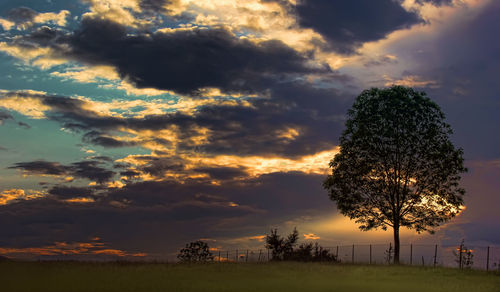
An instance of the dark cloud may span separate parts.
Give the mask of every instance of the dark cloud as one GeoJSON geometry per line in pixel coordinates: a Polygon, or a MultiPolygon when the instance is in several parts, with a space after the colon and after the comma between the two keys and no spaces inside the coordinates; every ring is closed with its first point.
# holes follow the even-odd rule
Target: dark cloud
{"type": "Polygon", "coordinates": [[[248,176],[247,172],[243,169],[234,167],[204,167],[200,168],[195,168],[194,171],[208,174],[211,178],[219,180],[226,180],[233,179],[239,177],[244,177],[248,176]]]}
{"type": "MultiPolygon", "coordinates": [[[[341,124],[337,118],[344,113],[347,107],[339,93],[320,84],[316,86],[299,80],[309,73],[321,73],[328,81],[346,84],[350,82],[349,77],[332,72],[326,65],[319,68],[307,65],[312,55],[301,54],[279,41],[267,41],[257,44],[238,37],[223,29],[203,29],[181,30],[171,33],[153,33],[149,34],[131,33],[123,26],[103,20],[84,18],[79,29],[71,35],[45,27],[16,41],[18,45],[50,46],[62,55],[84,63],[99,65],[105,64],[116,67],[122,77],[138,86],[172,90],[182,93],[193,94],[206,87],[216,87],[227,93],[263,93],[266,99],[251,99],[252,106],[205,106],[193,115],[178,113],[144,117],[143,119],[104,117],[84,109],[82,100],[53,96],[39,97],[44,104],[53,108],[46,116],[62,123],[63,127],[87,133],[82,137],[84,142],[107,147],[137,146],[135,143],[120,141],[109,132],[126,126],[135,130],[150,129],[161,129],[173,125],[179,126],[180,150],[194,150],[208,153],[251,154],[275,154],[291,156],[305,155],[332,147],[341,124]],[[209,128],[211,135],[206,145],[197,145],[191,138],[197,136],[199,127],[209,128]],[[298,137],[285,137],[284,132],[291,129],[299,132],[298,137]]],[[[169,148],[171,142],[157,138],[153,141],[169,148]]]]}
{"type": "Polygon", "coordinates": [[[31,129],[31,126],[29,124],[22,122],[18,122],[17,124],[22,127],[26,129],[31,129]]]}
{"type": "Polygon", "coordinates": [[[12,166],[7,168],[12,169],[20,169],[28,173],[34,174],[57,175],[62,175],[67,174],[70,169],[70,167],[62,165],[56,162],[51,162],[40,160],[36,161],[28,162],[22,162],[16,163],[12,166]]]}
{"type": "Polygon", "coordinates": [[[10,114],[1,110],[0,111],[0,125],[2,125],[4,121],[9,120],[14,120],[13,116],[10,114]]]}
{"type": "Polygon", "coordinates": [[[49,194],[54,196],[58,198],[59,199],[68,199],[78,197],[89,197],[94,195],[94,190],[90,188],[86,187],[63,186],[62,186],[57,185],[51,188],[48,192],[49,194]]]}
{"type": "MultiPolygon", "coordinates": [[[[294,82],[276,86],[271,92],[273,99],[253,99],[251,107],[242,105],[236,106],[208,105],[201,108],[192,115],[180,113],[166,113],[162,115],[152,115],[141,118],[104,117],[83,109],[83,104],[80,100],[59,96],[32,95],[17,92],[3,93],[7,96],[23,96],[40,99],[42,103],[52,108],[46,114],[49,118],[61,122],[63,127],[86,132],[82,141],[106,147],[141,146],[135,143],[117,140],[112,133],[124,127],[138,131],[145,130],[160,130],[175,125],[179,139],[177,147],[180,151],[194,151],[211,154],[266,155],[278,155],[292,157],[301,156],[332,148],[343,125],[343,115],[350,101],[347,97],[343,97],[331,89],[321,89],[294,82]],[[199,136],[198,128],[202,127],[210,131],[207,141],[200,145],[192,139],[199,136]],[[292,131],[292,135],[287,135],[287,131],[292,131]]],[[[161,169],[166,166],[154,162],[146,172],[156,173],[156,169],[161,169]]],[[[157,143],[171,148],[171,142],[157,138],[151,138],[157,143]]],[[[170,167],[179,163],[166,163],[170,167]]]]}
{"type": "Polygon", "coordinates": [[[378,0],[380,1],[366,0],[333,1],[329,0],[305,0],[299,2],[295,8],[300,26],[313,29],[319,33],[328,40],[331,48],[340,53],[347,54],[353,54],[357,48],[366,42],[374,41],[385,38],[390,33],[400,29],[407,28],[422,21],[415,12],[407,12],[397,1],[391,0],[378,0]]]}
{"type": "Polygon", "coordinates": [[[140,159],[147,161],[144,165],[140,167],[140,170],[153,176],[163,177],[166,171],[171,171],[180,172],[184,170],[184,165],[182,160],[178,158],[174,157],[164,157],[160,158],[158,157],[144,156],[139,158],[140,159]]]}
{"type": "Polygon", "coordinates": [[[115,161],[110,157],[104,156],[91,156],[93,157],[89,157],[89,159],[101,161],[107,162],[111,162],[115,161]]]}
{"type": "MultiPolygon", "coordinates": [[[[0,125],[2,125],[5,121],[10,120],[15,121],[15,118],[10,114],[4,111],[0,110],[0,125]]],[[[32,127],[28,124],[23,122],[17,122],[18,125],[26,129],[30,129],[32,127]]]]}
{"type": "Polygon", "coordinates": [[[47,46],[56,45],[56,41],[60,39],[64,35],[61,31],[51,28],[47,26],[43,26],[38,28],[34,31],[27,35],[23,37],[23,42],[19,43],[21,45],[27,47],[47,46]]]}
{"type": "Polygon", "coordinates": [[[381,65],[397,64],[398,62],[398,60],[387,55],[376,58],[367,60],[362,64],[366,67],[383,66],[381,65]]]}
{"type": "Polygon", "coordinates": [[[87,133],[83,136],[83,140],[84,142],[109,148],[132,147],[137,145],[137,143],[135,142],[125,141],[121,141],[111,137],[105,136],[100,133],[96,131],[92,131],[87,133]]]}
{"type": "Polygon", "coordinates": [[[497,127],[499,123],[498,114],[498,92],[500,92],[500,84],[491,76],[498,76],[500,65],[500,39],[492,36],[500,34],[500,26],[498,20],[500,13],[500,1],[491,1],[470,18],[465,19],[449,29],[438,38],[420,39],[416,38],[409,44],[402,44],[394,50],[406,53],[417,63],[411,71],[425,80],[433,80],[440,86],[431,88],[425,88],[426,92],[440,104],[447,115],[447,119],[454,129],[454,139],[459,146],[464,148],[466,159],[497,159],[500,155],[500,136],[490,134],[498,132],[497,127]]]}
{"type": "Polygon", "coordinates": [[[121,171],[120,174],[122,176],[124,176],[128,178],[129,179],[133,179],[131,178],[138,177],[140,174],[140,172],[134,170],[128,169],[129,170],[121,171]]]}
{"type": "Polygon", "coordinates": [[[164,13],[169,13],[168,6],[176,3],[180,1],[176,0],[141,0],[139,3],[140,8],[147,13],[157,13],[159,12],[164,13]]]}
{"type": "Polygon", "coordinates": [[[229,182],[218,186],[202,181],[187,183],[181,183],[173,181],[131,183],[120,189],[109,189],[96,196],[87,188],[55,186],[49,192],[51,196],[35,200],[20,202],[6,206],[0,206],[0,246],[25,246],[56,241],[74,241],[98,236],[118,248],[137,248],[146,252],[159,252],[163,254],[176,251],[178,247],[191,240],[206,237],[235,237],[266,233],[269,227],[297,217],[314,210],[333,210],[334,206],[321,188],[322,176],[289,173],[287,174],[272,174],[241,181],[229,182]],[[62,201],[71,197],[95,197],[97,202],[85,204],[69,204],[62,201]]]}
{"type": "Polygon", "coordinates": [[[89,160],[91,161],[84,161],[73,163],[71,165],[71,174],[77,177],[84,178],[88,179],[92,181],[95,181],[101,184],[111,180],[116,172],[107,169],[100,166],[103,163],[99,161],[95,161],[89,160]]]}
{"type": "Polygon", "coordinates": [[[38,12],[30,8],[26,7],[19,7],[13,9],[8,12],[7,19],[11,20],[17,24],[28,22],[31,22],[34,18],[34,17],[38,15],[38,12]]]}
{"type": "Polygon", "coordinates": [[[170,90],[182,93],[191,94],[202,88],[215,86],[225,92],[254,92],[263,90],[288,74],[303,74],[317,72],[327,72],[326,68],[315,69],[306,66],[307,59],[279,41],[268,41],[257,44],[236,37],[226,30],[220,29],[203,29],[183,30],[171,33],[157,33],[146,36],[129,36],[124,28],[113,23],[90,19],[84,19],[81,28],[70,38],[74,56],[84,62],[109,64],[117,68],[122,78],[130,81],[140,88],[147,87],[170,90]]]}
{"type": "Polygon", "coordinates": [[[29,174],[40,175],[53,175],[60,176],[65,175],[88,179],[92,181],[95,181],[101,184],[111,180],[116,172],[101,167],[102,163],[101,161],[90,160],[86,161],[76,162],[69,165],[63,165],[57,162],[50,162],[42,160],[36,160],[38,161],[16,163],[8,169],[19,169],[29,174]]]}
{"type": "Polygon", "coordinates": [[[416,0],[416,2],[421,4],[426,3],[431,3],[437,6],[450,5],[453,3],[453,0],[416,0]]]}
{"type": "Polygon", "coordinates": [[[278,82],[305,74],[331,72],[330,68],[325,64],[320,67],[308,65],[310,55],[302,55],[280,41],[272,40],[255,43],[247,39],[239,38],[225,29],[202,29],[180,30],[168,33],[130,34],[127,28],[111,21],[89,18],[84,18],[79,29],[70,35],[46,27],[15,41],[20,45],[35,43],[41,46],[51,46],[60,54],[87,64],[100,65],[110,65],[116,67],[122,79],[127,80],[139,88],[149,87],[174,91],[184,94],[197,94],[198,90],[209,87],[218,88],[227,93],[249,93],[262,92],[278,82]]]}

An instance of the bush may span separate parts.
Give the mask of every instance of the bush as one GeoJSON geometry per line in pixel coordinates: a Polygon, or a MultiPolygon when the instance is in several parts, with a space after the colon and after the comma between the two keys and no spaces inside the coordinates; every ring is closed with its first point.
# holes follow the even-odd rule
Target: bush
{"type": "Polygon", "coordinates": [[[271,230],[270,234],[266,236],[266,248],[272,250],[272,260],[275,261],[325,261],[338,262],[337,256],[331,254],[329,250],[324,248],[316,242],[317,243],[305,243],[301,244],[295,249],[299,237],[296,227],[291,234],[286,237],[282,237],[277,233],[277,229],[271,230]]]}
{"type": "Polygon", "coordinates": [[[181,262],[203,262],[212,261],[214,258],[209,249],[208,244],[202,241],[196,241],[188,244],[187,243],[185,248],[181,249],[177,257],[181,262]]]}

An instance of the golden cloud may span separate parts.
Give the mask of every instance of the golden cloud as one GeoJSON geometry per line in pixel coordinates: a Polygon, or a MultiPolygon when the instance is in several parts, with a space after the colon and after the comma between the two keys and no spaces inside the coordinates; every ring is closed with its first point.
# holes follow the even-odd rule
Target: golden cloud
{"type": "MultiPolygon", "coordinates": [[[[1,99],[0,107],[10,110],[15,111],[19,113],[34,119],[41,119],[45,118],[44,112],[50,110],[50,107],[43,104],[40,99],[36,98],[20,96],[9,96],[9,97],[1,99]]],[[[39,93],[32,91],[23,91],[21,92],[34,93],[39,93]]]]}
{"type": "Polygon", "coordinates": [[[1,25],[4,30],[9,30],[16,25],[15,24],[15,23],[5,19],[0,18],[0,27],[1,25]]]}
{"type": "Polygon", "coordinates": [[[438,82],[433,80],[426,80],[422,79],[422,77],[415,75],[411,75],[405,76],[401,79],[393,79],[390,77],[386,75],[382,76],[386,81],[387,82],[383,85],[386,86],[390,86],[397,85],[411,87],[425,87],[436,88],[440,86],[438,82]]]}
{"type": "Polygon", "coordinates": [[[72,198],[64,200],[64,202],[71,203],[85,204],[86,203],[93,203],[96,201],[93,198],[89,197],[79,197],[77,198],[72,198]]]}
{"type": "Polygon", "coordinates": [[[306,241],[307,240],[319,240],[320,238],[320,237],[313,233],[309,233],[307,234],[303,234],[303,235],[306,241]]]}
{"type": "Polygon", "coordinates": [[[135,18],[134,13],[142,12],[141,11],[138,0],[82,0],[90,5],[90,12],[85,13],[83,17],[104,19],[112,21],[125,26],[136,27],[140,27],[146,25],[151,22],[146,20],[135,18]]]}
{"type": "Polygon", "coordinates": [[[123,250],[106,247],[106,243],[99,242],[100,238],[94,238],[92,242],[55,242],[51,245],[39,247],[32,247],[22,248],[8,247],[0,248],[0,254],[16,257],[50,256],[67,255],[109,255],[121,257],[143,257],[148,255],[142,252],[136,253],[131,253],[123,250]]]}
{"type": "Polygon", "coordinates": [[[47,195],[45,192],[33,190],[28,190],[26,191],[22,189],[9,189],[2,191],[0,194],[0,205],[5,205],[21,201],[32,200],[44,197],[47,195]]]}
{"type": "Polygon", "coordinates": [[[51,23],[55,24],[59,26],[66,26],[67,18],[71,13],[67,10],[62,10],[58,13],[51,12],[45,13],[40,13],[36,14],[32,20],[20,23],[17,26],[15,22],[0,18],[0,26],[2,26],[4,30],[9,30],[13,28],[21,29],[25,29],[37,24],[51,23]]]}
{"type": "MultiPolygon", "coordinates": [[[[328,163],[339,150],[337,146],[335,148],[317,153],[312,155],[308,155],[294,159],[278,157],[246,156],[229,155],[207,156],[194,153],[186,154],[179,154],[174,150],[170,150],[169,154],[155,155],[146,155],[148,158],[152,156],[160,159],[163,157],[176,155],[183,166],[183,170],[170,169],[166,169],[159,175],[154,175],[141,171],[141,166],[148,164],[149,159],[143,159],[144,155],[130,155],[116,161],[133,165],[130,169],[139,173],[136,179],[147,181],[159,181],[170,179],[183,183],[189,180],[196,179],[210,179],[211,183],[217,185],[221,185],[222,181],[212,178],[208,174],[196,172],[200,168],[221,168],[223,167],[244,169],[246,176],[234,178],[237,179],[245,179],[251,177],[257,177],[266,174],[281,172],[301,172],[307,174],[327,175],[329,168],[328,163]]],[[[237,204],[230,202],[230,206],[237,206],[237,204]]]]}
{"type": "Polygon", "coordinates": [[[337,146],[335,148],[317,153],[312,155],[308,155],[294,159],[278,157],[245,156],[227,155],[221,155],[213,157],[207,157],[192,155],[183,157],[188,163],[185,168],[193,168],[202,166],[209,167],[241,167],[246,169],[250,176],[259,176],[265,174],[277,172],[289,172],[296,171],[308,174],[327,174],[329,169],[328,163],[339,150],[337,146]]]}
{"type": "Polygon", "coordinates": [[[66,26],[66,20],[70,13],[68,10],[63,10],[58,13],[51,13],[53,12],[45,13],[40,13],[35,16],[33,20],[34,23],[46,23],[51,22],[60,26],[66,26]]]}
{"type": "Polygon", "coordinates": [[[55,66],[63,64],[69,61],[65,59],[60,57],[59,57],[53,49],[49,48],[18,46],[13,44],[9,44],[5,42],[0,42],[0,51],[6,52],[5,53],[23,61],[28,64],[33,65],[45,70],[55,66]]]}

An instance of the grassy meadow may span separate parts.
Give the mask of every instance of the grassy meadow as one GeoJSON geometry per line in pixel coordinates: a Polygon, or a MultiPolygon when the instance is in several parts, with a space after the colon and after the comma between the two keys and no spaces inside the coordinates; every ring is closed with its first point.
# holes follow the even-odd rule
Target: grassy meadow
{"type": "Polygon", "coordinates": [[[461,271],[457,269],[396,266],[341,265],[312,263],[244,263],[177,264],[99,263],[65,262],[0,262],[0,291],[12,292],[17,291],[122,291],[286,291],[424,291],[428,292],[435,291],[445,292],[450,291],[500,291],[500,273],[469,270],[461,271]]]}

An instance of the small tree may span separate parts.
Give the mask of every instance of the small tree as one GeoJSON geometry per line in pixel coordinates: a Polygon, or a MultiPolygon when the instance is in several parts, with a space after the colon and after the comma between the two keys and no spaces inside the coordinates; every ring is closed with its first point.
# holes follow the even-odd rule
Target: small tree
{"type": "Polygon", "coordinates": [[[458,247],[456,251],[453,251],[453,255],[454,254],[456,258],[455,260],[459,266],[459,268],[471,268],[473,264],[473,259],[474,255],[473,254],[473,250],[466,247],[463,239],[462,241],[459,248],[458,247]]]}
{"type": "Polygon", "coordinates": [[[272,260],[286,260],[292,255],[294,247],[296,246],[299,238],[298,230],[294,228],[293,232],[289,234],[286,238],[282,237],[277,233],[277,229],[272,229],[270,234],[266,236],[266,248],[272,251],[272,260]]]}
{"type": "Polygon", "coordinates": [[[186,244],[185,248],[181,249],[177,257],[181,262],[204,262],[213,260],[213,256],[210,251],[207,243],[198,240],[198,241],[193,242],[186,244]]]}
{"type": "Polygon", "coordinates": [[[465,171],[462,148],[456,149],[450,139],[453,130],[444,120],[444,115],[437,104],[432,101],[422,92],[417,92],[410,88],[399,86],[394,86],[387,89],[377,89],[365,90],[358,97],[349,111],[344,130],[340,138],[340,152],[329,162],[333,173],[324,181],[324,186],[342,214],[361,224],[360,229],[364,231],[379,227],[385,230],[390,226],[394,233],[394,262],[399,263],[400,244],[399,231],[402,226],[421,232],[426,230],[433,233],[433,228],[457,215],[463,205],[463,197],[465,190],[459,187],[460,174],[465,171]]]}
{"type": "Polygon", "coordinates": [[[322,247],[317,243],[305,243],[301,244],[296,248],[299,237],[299,233],[295,227],[293,232],[286,237],[282,237],[277,233],[277,229],[272,229],[270,234],[266,236],[266,248],[272,250],[272,260],[299,261],[328,261],[337,262],[337,259],[329,250],[322,247]]]}

